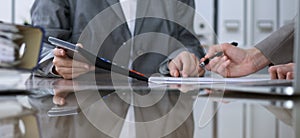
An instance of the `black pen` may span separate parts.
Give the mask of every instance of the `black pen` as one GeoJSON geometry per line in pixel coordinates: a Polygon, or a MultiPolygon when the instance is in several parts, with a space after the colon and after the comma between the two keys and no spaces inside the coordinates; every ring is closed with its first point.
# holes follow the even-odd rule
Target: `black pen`
{"type": "MultiPolygon", "coordinates": [[[[201,68],[205,68],[205,67],[209,62],[210,60],[216,57],[221,56],[223,55],[223,51],[219,51],[221,52],[217,52],[216,54],[209,58],[200,63],[199,65],[201,68]]],[[[231,45],[238,46],[238,43],[236,42],[231,42],[231,45]]]]}

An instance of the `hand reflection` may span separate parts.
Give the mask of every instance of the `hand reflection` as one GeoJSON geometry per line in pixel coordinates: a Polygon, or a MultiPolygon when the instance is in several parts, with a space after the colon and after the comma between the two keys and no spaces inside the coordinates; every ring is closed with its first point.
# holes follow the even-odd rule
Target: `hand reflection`
{"type": "Polygon", "coordinates": [[[65,99],[69,94],[74,92],[75,90],[75,88],[73,86],[77,84],[75,81],[62,79],[60,80],[58,80],[53,84],[54,86],[53,92],[54,90],[53,102],[54,104],[59,105],[61,106],[66,104],[66,100],[65,99]]]}
{"type": "Polygon", "coordinates": [[[202,95],[206,94],[204,95],[209,95],[209,97],[210,97],[212,101],[217,102],[224,103],[226,104],[231,102],[229,101],[224,100],[224,92],[223,90],[209,89],[205,89],[201,92],[205,94],[202,94],[202,95]]]}
{"type": "Polygon", "coordinates": [[[181,91],[181,92],[186,93],[190,91],[196,90],[197,89],[196,85],[182,84],[172,84],[168,86],[171,88],[176,88],[181,91]]]}

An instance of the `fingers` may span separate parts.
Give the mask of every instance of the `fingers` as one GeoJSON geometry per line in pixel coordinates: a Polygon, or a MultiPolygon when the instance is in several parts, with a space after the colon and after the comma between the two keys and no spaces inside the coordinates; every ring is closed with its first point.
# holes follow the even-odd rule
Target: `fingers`
{"type": "Polygon", "coordinates": [[[178,77],[180,76],[184,77],[195,76],[199,76],[204,74],[204,70],[202,69],[200,69],[199,64],[200,63],[198,59],[194,54],[185,51],[181,53],[171,61],[168,65],[168,67],[170,71],[170,75],[174,77],[178,77]]]}
{"type": "MultiPolygon", "coordinates": [[[[233,46],[227,43],[225,43],[223,44],[211,46],[210,47],[207,53],[204,58],[201,59],[201,62],[205,61],[205,60],[210,58],[214,56],[217,53],[228,49],[232,47],[233,47],[233,46]]],[[[211,63],[211,61],[209,62],[210,63],[206,65],[206,69],[210,71],[213,69],[211,68],[217,65],[211,63]]],[[[216,62],[216,58],[217,58],[218,60],[219,58],[216,57],[215,58],[214,58],[210,60],[212,60],[214,59],[216,62]]],[[[225,54],[226,56],[226,53],[225,54]]]]}
{"type": "Polygon", "coordinates": [[[182,57],[181,59],[183,64],[183,66],[181,74],[182,77],[196,76],[200,76],[198,74],[199,65],[199,62],[195,55],[190,53],[185,53],[182,57]]]}
{"type": "Polygon", "coordinates": [[[65,97],[69,94],[67,93],[61,92],[57,90],[54,90],[54,94],[53,99],[52,99],[54,104],[59,105],[65,105],[66,104],[65,97]]]}
{"type": "Polygon", "coordinates": [[[83,68],[88,69],[92,67],[89,64],[75,60],[72,59],[68,57],[56,57],[58,56],[54,57],[53,62],[54,65],[56,66],[70,68],[70,67],[77,68],[83,68]]]}
{"type": "Polygon", "coordinates": [[[268,69],[271,79],[293,79],[293,73],[294,63],[288,63],[290,64],[286,64],[273,66],[268,69]]]}
{"type": "Polygon", "coordinates": [[[228,68],[231,63],[231,61],[226,57],[228,56],[225,56],[221,57],[217,57],[213,59],[210,61],[210,65],[209,67],[211,71],[219,74],[223,76],[224,77],[229,77],[231,76],[231,72],[230,72],[229,68],[228,68]]]}
{"type": "Polygon", "coordinates": [[[277,74],[277,68],[273,66],[269,68],[268,71],[271,79],[278,79],[277,74]]]}
{"type": "Polygon", "coordinates": [[[59,48],[55,48],[53,51],[54,56],[65,57],[66,55],[66,53],[63,49],[59,48]]]}
{"type": "Polygon", "coordinates": [[[206,71],[202,68],[199,68],[198,71],[199,76],[204,76],[205,72],[206,71]]]}
{"type": "Polygon", "coordinates": [[[214,46],[210,46],[208,51],[204,58],[205,59],[212,57],[215,53],[222,51],[221,45],[212,45],[214,46]]]}
{"type": "Polygon", "coordinates": [[[57,71],[59,74],[60,75],[65,79],[72,79],[77,77],[90,71],[91,71],[90,69],[80,68],[71,68],[59,67],[55,66],[56,73],[57,71]]]}
{"type": "Polygon", "coordinates": [[[277,75],[278,79],[285,79],[286,77],[285,76],[287,72],[286,72],[281,68],[277,68],[277,75]]]}
{"type": "Polygon", "coordinates": [[[53,103],[57,105],[62,105],[60,106],[65,105],[66,101],[64,100],[66,99],[55,95],[53,97],[53,103]]]}
{"type": "Polygon", "coordinates": [[[174,77],[179,77],[180,75],[179,71],[181,70],[180,67],[181,67],[181,63],[180,62],[176,60],[172,60],[168,65],[169,71],[170,71],[170,75],[174,77]]]}
{"type": "Polygon", "coordinates": [[[89,64],[82,62],[77,61],[72,59],[68,57],[63,49],[56,48],[53,52],[54,56],[53,63],[55,72],[56,72],[64,78],[67,79],[71,79],[79,76],[80,75],[88,72],[95,69],[95,67],[89,65],[89,64]]]}
{"type": "Polygon", "coordinates": [[[287,72],[286,79],[289,80],[293,80],[294,78],[294,73],[292,72],[287,72]]]}

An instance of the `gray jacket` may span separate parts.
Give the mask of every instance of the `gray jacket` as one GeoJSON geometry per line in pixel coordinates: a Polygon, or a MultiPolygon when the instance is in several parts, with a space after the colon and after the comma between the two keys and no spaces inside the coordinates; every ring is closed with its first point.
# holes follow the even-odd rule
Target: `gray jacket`
{"type": "MultiPolygon", "coordinates": [[[[36,0],[31,10],[32,20],[33,25],[45,28],[46,33],[46,37],[51,36],[57,37],[75,43],[79,42],[83,43],[84,47],[91,52],[126,67],[130,67],[140,72],[147,74],[157,73],[161,64],[176,56],[180,51],[185,50],[192,52],[199,58],[205,54],[193,32],[194,0],[137,0],[137,18],[135,22],[135,27],[134,38],[131,34],[125,21],[125,17],[117,0],[96,0],[92,1],[80,0],[36,0]]],[[[40,65],[39,74],[43,76],[49,76],[49,72],[53,65],[52,62],[53,56],[52,51],[53,47],[50,47],[46,40],[42,54],[40,65]]]]}
{"type": "Polygon", "coordinates": [[[268,58],[271,63],[275,65],[288,63],[293,61],[294,38],[294,28],[295,24],[293,22],[282,27],[273,33],[268,37],[259,43],[255,46],[257,48],[268,58]]]}

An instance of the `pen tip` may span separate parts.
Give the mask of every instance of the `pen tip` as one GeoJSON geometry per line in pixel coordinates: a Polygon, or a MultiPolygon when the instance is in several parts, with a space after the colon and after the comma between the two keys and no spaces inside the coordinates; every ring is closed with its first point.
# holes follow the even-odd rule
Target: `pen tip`
{"type": "Polygon", "coordinates": [[[231,45],[237,46],[239,44],[236,42],[231,42],[231,45]]]}
{"type": "Polygon", "coordinates": [[[205,66],[206,65],[209,63],[209,59],[206,59],[204,62],[205,66]]]}
{"type": "Polygon", "coordinates": [[[198,65],[202,68],[205,68],[205,64],[206,63],[202,62],[198,65]]]}

